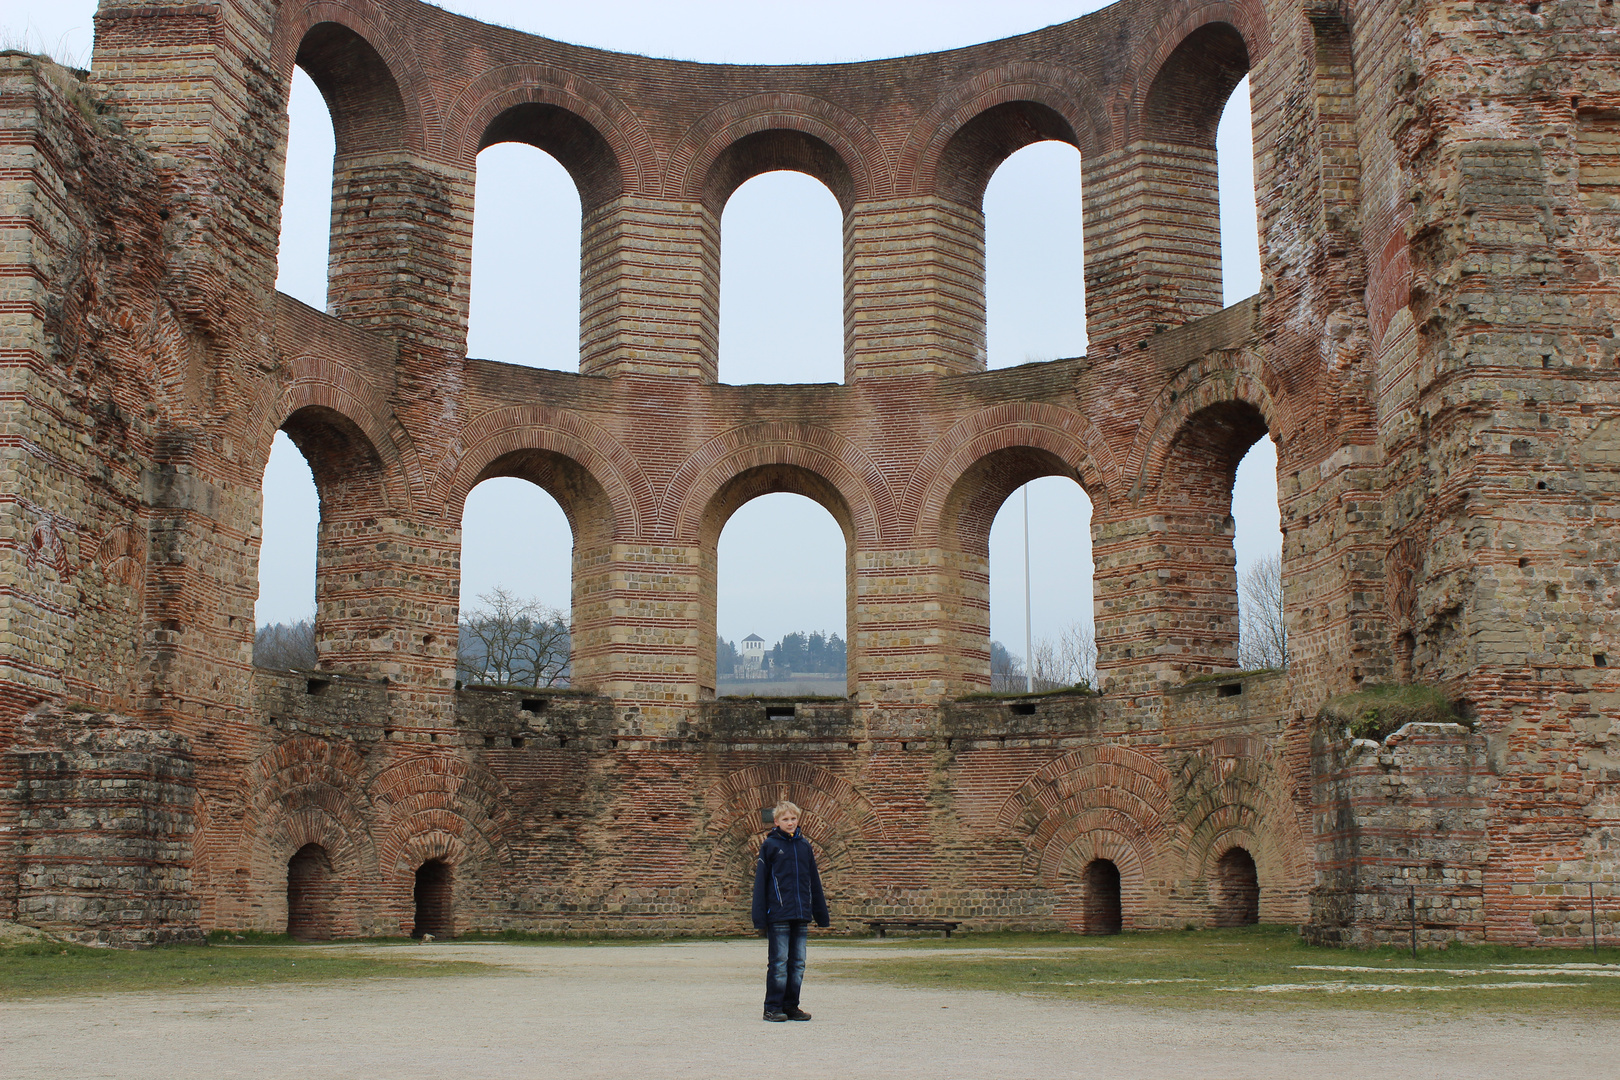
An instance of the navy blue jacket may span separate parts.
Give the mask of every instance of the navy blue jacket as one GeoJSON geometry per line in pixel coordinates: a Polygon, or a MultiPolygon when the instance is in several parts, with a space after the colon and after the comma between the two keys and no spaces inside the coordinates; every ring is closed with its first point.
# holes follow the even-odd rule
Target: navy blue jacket
{"type": "Polygon", "coordinates": [[[763,840],[757,857],[751,921],[756,929],[763,929],[770,923],[813,920],[819,927],[828,927],[830,919],[811,843],[798,829],[791,837],[778,827],[771,830],[763,840]]]}

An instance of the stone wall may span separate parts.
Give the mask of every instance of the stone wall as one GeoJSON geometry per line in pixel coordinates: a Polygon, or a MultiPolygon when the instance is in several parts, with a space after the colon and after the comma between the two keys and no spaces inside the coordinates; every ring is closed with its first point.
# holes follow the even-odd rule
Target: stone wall
{"type": "Polygon", "coordinates": [[[875,913],[956,913],[978,926],[1099,926],[1096,866],[1113,864],[1125,926],[1221,921],[1253,885],[1262,919],[1318,922],[1321,936],[1362,942],[1386,932],[1390,883],[1427,881],[1447,912],[1433,931],[1532,942],[1563,925],[1547,898],[1574,877],[1614,878],[1614,507],[1619,488],[1614,151],[1620,56],[1613,8],[1584,1],[1126,0],[1075,21],[973,48],[859,64],[749,68],[610,54],[477,23],[412,0],[241,0],[170,6],[103,0],[90,72],[0,54],[0,304],[0,579],[0,910],[55,911],[30,792],[48,790],[64,821],[91,810],[98,716],[117,716],[164,781],[141,785],[151,877],[143,927],[286,926],[289,901],[325,934],[409,931],[419,873],[455,929],[732,927],[763,806],[787,792],[804,804],[850,922],[875,913]],[[716,545],[731,512],[777,490],[820,501],[846,535],[849,699],[840,703],[714,701],[716,545]],[[839,386],[717,385],[719,221],[728,195],[753,175],[785,166],[821,179],[844,210],[846,380],[839,386]],[[580,372],[542,372],[464,356],[477,151],[515,139],[555,155],[583,195],[580,372]],[[458,688],[455,677],[461,506],[476,483],[521,476],[554,495],[574,527],[573,693],[458,688]],[[989,686],[988,531],[1001,502],[1022,483],[1068,475],[1091,497],[1100,694],[1007,701],[975,697],[989,686]],[[1007,155],[1047,138],[1083,153],[1089,355],[984,371],[983,186],[1007,155]],[[321,490],[316,627],[319,671],[282,675],[251,668],[263,468],[277,430],[299,445],[321,490]],[[295,64],[310,74],[332,110],[336,143],[328,311],[274,293],[288,85],[295,64]],[[1286,675],[1239,677],[1230,489],[1238,460],[1259,437],[1276,442],[1291,664],[1286,675]],[[1249,76],[1265,283],[1259,295],[1220,310],[1215,128],[1228,93],[1249,76]],[[1328,697],[1390,680],[1441,685],[1478,731],[1404,736],[1370,758],[1313,730],[1328,697]],[[1432,852],[1434,813],[1461,839],[1432,852]],[[63,717],[29,735],[24,717],[63,717]]]}

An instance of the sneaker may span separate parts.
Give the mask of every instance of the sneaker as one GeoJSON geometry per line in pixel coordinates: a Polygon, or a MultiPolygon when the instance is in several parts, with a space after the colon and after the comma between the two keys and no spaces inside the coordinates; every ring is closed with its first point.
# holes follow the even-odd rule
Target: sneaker
{"type": "Polygon", "coordinates": [[[792,1007],[785,1010],[784,1014],[787,1019],[795,1021],[808,1021],[812,1019],[811,1014],[796,1007],[792,1007]]]}
{"type": "Polygon", "coordinates": [[[763,1020],[773,1022],[782,1022],[789,1019],[789,1015],[781,1011],[773,1011],[766,1009],[763,1014],[763,1020]]]}

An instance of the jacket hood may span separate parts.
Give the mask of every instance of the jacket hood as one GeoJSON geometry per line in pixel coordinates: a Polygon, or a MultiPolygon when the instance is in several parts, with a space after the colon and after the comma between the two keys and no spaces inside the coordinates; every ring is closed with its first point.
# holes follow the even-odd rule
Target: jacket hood
{"type": "Polygon", "coordinates": [[[776,837],[785,841],[791,841],[797,837],[802,835],[802,828],[798,829],[792,834],[787,833],[779,827],[774,826],[768,835],[776,837]]]}

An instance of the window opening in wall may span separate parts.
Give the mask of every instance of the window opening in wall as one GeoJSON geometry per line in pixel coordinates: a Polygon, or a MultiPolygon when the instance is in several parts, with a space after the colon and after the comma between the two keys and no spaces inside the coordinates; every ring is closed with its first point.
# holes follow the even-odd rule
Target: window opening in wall
{"type": "Polygon", "coordinates": [[[276,432],[263,479],[262,527],[259,554],[259,590],[255,608],[255,632],[253,659],[256,666],[281,670],[306,670],[316,667],[315,608],[316,561],[320,518],[320,501],[311,469],[298,448],[284,432],[276,432]]]}
{"type": "Polygon", "coordinates": [[[551,155],[525,143],[503,142],[488,147],[478,154],[467,348],[469,356],[541,368],[578,371],[580,346],[581,202],[577,185],[566,169],[551,155]]]}
{"type": "Polygon", "coordinates": [[[1117,865],[1109,859],[1095,859],[1086,865],[1082,878],[1084,932],[1090,934],[1118,934],[1123,928],[1121,875],[1117,865]]]}
{"type": "Polygon", "coordinates": [[[846,582],[847,548],[844,532],[828,510],[811,498],[780,491],[754,498],[736,510],[725,523],[717,544],[716,624],[717,630],[716,689],[717,695],[847,695],[849,613],[846,582]]]}
{"type": "Polygon", "coordinates": [[[1033,674],[1033,689],[1042,691],[1083,684],[1096,688],[1096,650],[1092,596],[1093,570],[1091,543],[1092,503],[1081,486],[1067,476],[1044,476],[1028,483],[1030,633],[1032,649],[1025,645],[1025,489],[1015,490],[999,507],[989,533],[991,691],[1023,692],[1029,684],[1026,673],[1033,674]]]}
{"type": "Polygon", "coordinates": [[[333,913],[336,885],[328,853],[321,845],[312,843],[300,848],[287,862],[287,935],[300,940],[326,940],[333,937],[333,913]]]}
{"type": "MultiPolygon", "coordinates": [[[[567,517],[553,496],[533,482],[512,476],[498,476],[481,482],[468,495],[463,510],[457,678],[466,685],[568,686],[570,677],[573,534],[567,517]]],[[[525,709],[540,699],[524,700],[525,709]]]]}
{"type": "Polygon", "coordinates": [[[429,933],[436,938],[452,937],[453,923],[453,870],[443,859],[432,859],[422,864],[416,872],[413,894],[414,904],[414,922],[411,936],[418,939],[429,933]]]}
{"type": "Polygon", "coordinates": [[[332,118],[320,91],[302,68],[294,68],[289,97],[289,119],[276,288],[318,310],[325,310],[327,301],[328,259],[332,210],[335,140],[332,118]]]}
{"type": "Polygon", "coordinates": [[[1245,76],[1230,94],[1217,129],[1216,139],[1219,182],[1223,304],[1228,306],[1259,292],[1261,281],[1249,76],[1245,76]]]}
{"type": "Polygon", "coordinates": [[[1260,891],[1254,859],[1245,848],[1234,847],[1222,855],[1216,865],[1214,888],[1215,926],[1220,927],[1233,927],[1258,924],[1260,891]]]}
{"type": "Polygon", "coordinates": [[[728,383],[838,383],[844,378],[843,212],[832,192],[819,180],[795,171],[773,171],[756,176],[739,186],[726,203],[721,222],[721,262],[719,380],[728,383]]]}
{"type": "Polygon", "coordinates": [[[1073,145],[1055,140],[1034,143],[1010,155],[992,175],[983,197],[986,283],[987,367],[998,368],[1084,355],[1086,348],[1080,153],[1073,145]]]}
{"type": "Polygon", "coordinates": [[[1260,437],[1246,453],[1237,467],[1232,490],[1233,544],[1237,578],[1239,617],[1239,667],[1244,670],[1283,668],[1288,664],[1287,629],[1283,599],[1283,535],[1281,531],[1277,476],[1277,450],[1272,438],[1260,437]]]}

